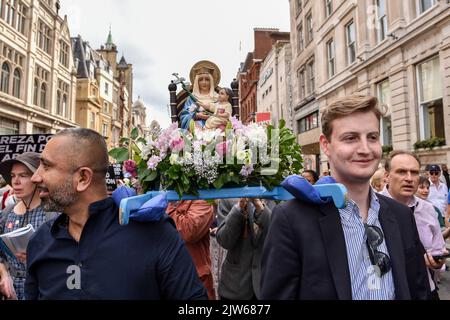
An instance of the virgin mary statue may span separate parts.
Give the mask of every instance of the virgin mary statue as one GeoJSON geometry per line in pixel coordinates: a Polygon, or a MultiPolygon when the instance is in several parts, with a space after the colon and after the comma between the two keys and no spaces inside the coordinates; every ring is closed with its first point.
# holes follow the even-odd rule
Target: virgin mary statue
{"type": "MultiPolygon", "coordinates": [[[[196,63],[192,68],[190,72],[190,80],[193,85],[192,95],[198,100],[205,103],[213,103],[217,101],[217,95],[215,88],[219,85],[221,74],[217,65],[209,61],[204,60],[196,63]]],[[[181,128],[185,129],[189,129],[190,121],[194,120],[196,125],[203,127],[206,121],[209,117],[209,115],[197,105],[191,97],[188,98],[184,105],[182,113],[180,114],[181,124],[181,128]]]]}

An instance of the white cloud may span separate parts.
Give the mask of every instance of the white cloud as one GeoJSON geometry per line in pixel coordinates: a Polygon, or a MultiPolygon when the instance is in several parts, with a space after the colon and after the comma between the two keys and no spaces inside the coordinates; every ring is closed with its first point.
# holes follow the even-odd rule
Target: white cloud
{"type": "Polygon", "coordinates": [[[139,96],[149,108],[148,121],[157,120],[163,128],[171,122],[166,110],[169,100],[168,85],[175,71],[188,79],[190,69],[195,62],[205,59],[215,62],[221,70],[222,76],[221,85],[228,87],[235,76],[240,64],[254,47],[253,27],[271,27],[278,28],[282,31],[289,31],[289,0],[230,0],[226,1],[208,0],[197,0],[187,1],[183,0],[161,1],[135,0],[61,0],[61,15],[67,14],[72,36],[80,35],[95,48],[99,48],[106,40],[110,24],[112,28],[113,41],[117,45],[120,57],[123,52],[128,63],[132,63],[134,68],[134,100],[139,96]],[[238,49],[242,42],[242,51],[238,49]]]}

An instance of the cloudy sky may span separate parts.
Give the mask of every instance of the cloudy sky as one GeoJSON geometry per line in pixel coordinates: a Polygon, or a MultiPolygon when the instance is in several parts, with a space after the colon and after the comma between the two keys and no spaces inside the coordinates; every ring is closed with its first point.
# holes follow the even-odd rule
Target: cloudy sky
{"type": "Polygon", "coordinates": [[[67,14],[72,37],[79,35],[95,49],[105,42],[111,25],[113,40],[118,47],[119,59],[123,52],[128,63],[132,63],[134,70],[134,101],[140,96],[148,108],[148,121],[156,119],[164,129],[170,122],[167,106],[169,101],[168,85],[173,78],[172,73],[176,72],[188,79],[190,69],[197,61],[206,59],[215,62],[221,70],[222,76],[221,85],[229,87],[232,80],[236,76],[240,62],[244,61],[246,54],[254,49],[253,28],[258,27],[278,28],[282,31],[289,31],[289,0],[283,0],[175,0],[167,1],[129,0],[61,0],[61,16],[67,14]]]}

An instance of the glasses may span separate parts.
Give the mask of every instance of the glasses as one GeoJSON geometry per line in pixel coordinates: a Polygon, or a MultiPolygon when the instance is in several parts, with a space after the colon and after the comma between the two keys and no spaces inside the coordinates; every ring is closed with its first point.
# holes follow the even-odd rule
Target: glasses
{"type": "Polygon", "coordinates": [[[383,242],[384,238],[382,231],[379,227],[372,225],[364,224],[367,237],[366,243],[368,248],[369,254],[370,259],[372,264],[373,265],[378,267],[380,271],[380,277],[387,273],[391,270],[391,264],[389,256],[382,252],[376,249],[383,242]]]}
{"type": "Polygon", "coordinates": [[[438,171],[430,171],[429,174],[432,175],[438,175],[441,173],[438,171]]]}

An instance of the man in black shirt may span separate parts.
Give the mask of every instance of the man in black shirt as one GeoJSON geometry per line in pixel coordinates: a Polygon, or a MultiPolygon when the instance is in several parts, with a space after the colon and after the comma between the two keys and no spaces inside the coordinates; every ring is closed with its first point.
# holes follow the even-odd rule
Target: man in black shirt
{"type": "Polygon", "coordinates": [[[94,131],[87,129],[68,129],[56,134],[47,144],[41,158],[41,164],[31,180],[38,184],[40,195],[46,208],[63,212],[60,217],[43,225],[29,243],[27,259],[28,271],[25,289],[26,299],[165,299],[174,300],[207,299],[206,291],[198,278],[193,262],[171,219],[165,215],[160,221],[152,223],[139,223],[131,221],[127,227],[119,226],[118,207],[107,195],[105,179],[108,163],[107,148],[103,137],[94,131]]]}

